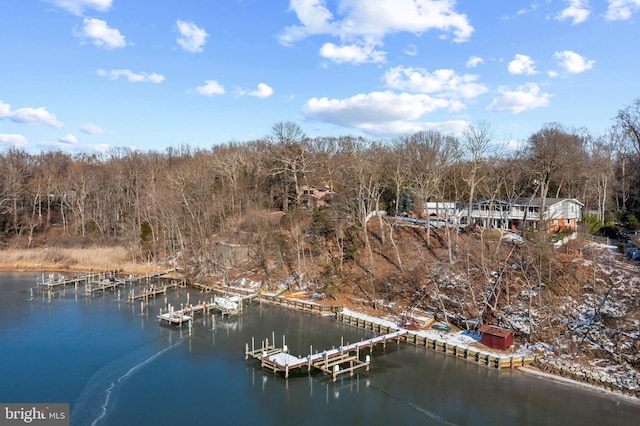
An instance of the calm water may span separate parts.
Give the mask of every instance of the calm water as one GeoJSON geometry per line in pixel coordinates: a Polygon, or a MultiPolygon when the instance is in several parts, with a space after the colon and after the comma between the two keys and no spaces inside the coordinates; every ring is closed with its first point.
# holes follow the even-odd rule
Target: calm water
{"type": "MultiPolygon", "coordinates": [[[[244,346],[255,336],[257,342],[274,334],[280,347],[283,333],[292,354],[308,354],[310,345],[319,350],[370,337],[370,333],[323,318],[274,307],[253,305],[246,308],[242,316],[228,320],[216,319],[213,332],[210,317],[196,317],[191,338],[186,327],[159,325],[156,315],[165,302],[163,296],[149,303],[142,315],[140,303],[130,304],[111,293],[89,297],[69,287],[49,304],[41,294],[31,302],[29,289],[35,287],[36,273],[1,273],[0,281],[0,402],[67,402],[71,404],[71,423],[75,425],[252,425],[256,424],[305,425],[538,425],[637,424],[640,406],[596,392],[587,391],[527,376],[514,371],[500,371],[413,346],[394,344],[373,353],[371,372],[333,382],[321,374],[303,374],[286,380],[244,360],[244,346]]],[[[169,303],[186,303],[186,289],[169,294],[169,303]]],[[[192,304],[206,296],[194,290],[188,290],[192,304]]]]}

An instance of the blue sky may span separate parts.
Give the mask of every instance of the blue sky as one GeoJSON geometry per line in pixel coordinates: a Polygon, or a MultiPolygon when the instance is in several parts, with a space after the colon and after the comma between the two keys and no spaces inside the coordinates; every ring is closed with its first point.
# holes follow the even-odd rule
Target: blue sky
{"type": "Polygon", "coordinates": [[[544,0],[540,1],[456,0],[156,0],[152,2],[116,0],[5,0],[0,5],[0,148],[15,146],[30,152],[55,149],[71,152],[103,152],[114,146],[159,151],[184,144],[204,148],[231,141],[246,141],[267,136],[274,122],[294,121],[310,136],[362,135],[376,140],[433,129],[457,136],[468,123],[487,122],[498,140],[522,141],[550,121],[587,129],[595,135],[608,130],[617,111],[640,96],[639,0],[544,0]]]}

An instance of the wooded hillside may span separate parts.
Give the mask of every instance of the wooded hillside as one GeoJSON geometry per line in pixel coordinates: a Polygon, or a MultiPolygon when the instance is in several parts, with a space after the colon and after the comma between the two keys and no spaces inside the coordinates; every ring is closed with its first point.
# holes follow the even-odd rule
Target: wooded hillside
{"type": "Polygon", "coordinates": [[[640,100],[619,112],[609,133],[595,136],[554,123],[545,125],[514,151],[496,141],[487,122],[471,125],[459,138],[435,132],[422,132],[384,142],[354,137],[307,138],[295,122],[275,123],[269,136],[259,140],[229,143],[206,150],[183,146],[160,152],[139,152],[118,148],[103,156],[46,152],[35,155],[13,149],[0,154],[0,242],[4,248],[46,248],[55,257],[55,247],[124,246],[133,260],[176,265],[193,280],[224,282],[248,273],[272,288],[287,283],[292,290],[303,290],[338,299],[344,298],[399,315],[408,309],[430,310],[463,325],[465,321],[492,322],[514,329],[521,341],[556,341],[555,350],[573,351],[577,345],[591,345],[605,356],[634,364],[638,362],[638,306],[629,297],[638,291],[634,280],[626,292],[618,289],[624,274],[611,275],[614,262],[578,240],[555,251],[544,228],[523,231],[523,244],[508,243],[494,230],[472,230],[451,226],[438,229],[396,221],[398,215],[423,216],[425,202],[453,202],[464,206],[477,198],[513,200],[520,197],[571,197],[585,203],[581,238],[596,232],[615,234],[620,227],[636,228],[640,217],[640,100]],[[608,316],[605,309],[614,299],[621,310],[608,316]],[[578,312],[582,322],[566,320],[578,312]],[[593,334],[596,327],[615,331],[593,334]]]}

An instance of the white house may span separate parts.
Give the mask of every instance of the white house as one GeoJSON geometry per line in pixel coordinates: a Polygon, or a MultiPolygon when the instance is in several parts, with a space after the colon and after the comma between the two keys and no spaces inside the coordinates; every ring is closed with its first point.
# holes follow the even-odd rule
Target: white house
{"type": "Polygon", "coordinates": [[[544,205],[544,211],[541,211],[543,198],[519,198],[511,202],[504,199],[482,200],[476,202],[472,205],[471,216],[472,222],[478,223],[482,226],[502,229],[519,230],[528,227],[537,228],[541,220],[546,221],[549,233],[561,230],[575,230],[578,222],[582,219],[582,209],[585,205],[574,198],[546,198],[544,205]]]}
{"type": "Polygon", "coordinates": [[[444,201],[442,202],[425,202],[425,208],[427,217],[432,218],[444,219],[447,220],[455,216],[459,209],[455,202],[450,202],[444,201]]]}

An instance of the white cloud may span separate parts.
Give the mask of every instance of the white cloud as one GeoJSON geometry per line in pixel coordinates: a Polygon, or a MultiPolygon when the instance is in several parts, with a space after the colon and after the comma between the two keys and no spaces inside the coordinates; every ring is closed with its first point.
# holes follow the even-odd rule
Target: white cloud
{"type": "Polygon", "coordinates": [[[355,44],[338,46],[330,42],[324,44],[321,48],[319,53],[323,57],[337,63],[352,63],[356,64],[361,63],[373,63],[384,62],[386,56],[386,52],[375,50],[375,45],[359,45],[355,44]]]}
{"type": "Polygon", "coordinates": [[[343,40],[355,40],[360,43],[367,42],[381,43],[386,35],[401,32],[408,32],[419,35],[430,30],[439,30],[446,33],[452,33],[454,41],[461,42],[469,39],[474,30],[465,15],[455,11],[455,0],[404,0],[384,1],[358,0],[339,0],[335,7],[338,18],[329,10],[324,0],[290,0],[290,10],[295,12],[301,25],[287,26],[279,36],[279,41],[286,46],[309,36],[323,34],[335,36],[343,40]]]}
{"type": "Polygon", "coordinates": [[[558,61],[559,64],[566,72],[574,74],[581,73],[588,70],[592,68],[595,63],[595,60],[588,60],[582,56],[574,52],[570,51],[564,51],[560,52],[555,52],[554,56],[558,61]]]}
{"type": "Polygon", "coordinates": [[[413,94],[405,93],[397,94],[390,91],[359,94],[346,99],[313,98],[307,101],[303,108],[304,114],[310,118],[343,126],[365,129],[377,126],[397,124],[401,122],[415,120],[426,114],[441,109],[458,110],[465,107],[459,102],[431,97],[426,94],[413,94]]]}
{"type": "Polygon", "coordinates": [[[559,13],[555,18],[556,20],[563,21],[568,19],[572,19],[572,24],[575,25],[583,22],[587,19],[590,14],[588,0],[565,0],[565,3],[568,3],[568,6],[559,13]]]}
{"type": "Polygon", "coordinates": [[[58,141],[62,143],[69,144],[76,144],[79,142],[78,141],[77,137],[72,134],[68,134],[59,138],[58,141]]]}
{"type": "Polygon", "coordinates": [[[204,29],[199,27],[195,23],[178,20],[176,22],[179,35],[178,34],[177,42],[183,49],[193,53],[202,52],[208,34],[204,29]]]}
{"type": "Polygon", "coordinates": [[[539,5],[536,3],[532,3],[529,8],[524,8],[517,11],[516,15],[518,15],[518,16],[527,14],[533,12],[538,9],[539,5]]]}
{"type": "Polygon", "coordinates": [[[332,14],[324,5],[324,0],[291,0],[289,10],[295,12],[298,19],[302,25],[295,25],[287,27],[279,37],[280,44],[291,45],[296,41],[315,34],[338,34],[338,29],[335,24],[329,23],[333,18],[332,14]]]}
{"type": "Polygon", "coordinates": [[[155,73],[151,73],[151,74],[143,72],[139,73],[135,73],[127,69],[117,69],[108,71],[101,69],[96,72],[100,76],[106,77],[113,80],[116,80],[122,77],[126,78],[129,82],[136,83],[142,82],[159,83],[163,81],[165,77],[162,75],[155,73]]]}
{"type": "Polygon", "coordinates": [[[400,121],[389,123],[367,123],[359,128],[370,134],[382,136],[401,135],[413,134],[422,131],[437,131],[443,134],[454,135],[461,135],[464,129],[468,127],[469,122],[461,120],[449,120],[451,121],[435,122],[407,121],[400,121]]]}
{"type": "Polygon", "coordinates": [[[217,95],[225,93],[225,89],[217,81],[213,80],[206,80],[204,85],[196,88],[196,92],[202,95],[209,96],[217,95]]]}
{"type": "Polygon", "coordinates": [[[100,135],[110,133],[105,130],[105,129],[98,125],[91,123],[86,123],[81,126],[80,130],[84,133],[92,135],[100,135]]]}
{"type": "Polygon", "coordinates": [[[92,43],[97,46],[109,49],[121,48],[126,46],[127,44],[125,37],[116,29],[108,27],[106,21],[94,18],[84,18],[83,23],[84,24],[81,30],[74,30],[74,34],[76,37],[92,39],[92,43]]]}
{"type": "Polygon", "coordinates": [[[58,150],[78,153],[82,152],[93,153],[105,153],[109,151],[112,147],[107,144],[79,144],[67,142],[60,140],[56,142],[46,141],[39,142],[36,146],[40,151],[45,150],[58,150]]]}
{"type": "Polygon", "coordinates": [[[18,134],[0,134],[0,144],[9,145],[15,147],[24,147],[28,145],[28,141],[26,137],[22,135],[18,134]]]}
{"type": "Polygon", "coordinates": [[[504,87],[499,88],[500,96],[494,99],[491,104],[487,107],[487,111],[494,112],[509,112],[516,114],[531,109],[547,106],[552,95],[548,93],[541,93],[539,86],[535,83],[528,83],[512,91],[504,87]]]}
{"type": "Polygon", "coordinates": [[[471,56],[466,63],[466,67],[469,68],[474,68],[478,66],[479,64],[483,64],[484,63],[484,59],[480,57],[476,56],[471,56]]]}
{"type": "Polygon", "coordinates": [[[0,101],[0,119],[5,118],[17,123],[36,124],[43,124],[52,127],[58,128],[63,127],[63,124],[57,120],[55,115],[47,111],[44,107],[32,108],[28,107],[11,110],[11,105],[0,101]]]}
{"type": "Polygon", "coordinates": [[[403,53],[409,56],[416,56],[418,53],[418,48],[416,45],[410,44],[404,49],[403,53]]]}
{"type": "Polygon", "coordinates": [[[107,11],[111,6],[113,0],[45,0],[50,3],[66,10],[76,15],[82,15],[85,9],[93,9],[98,11],[103,12],[107,11]]]}
{"type": "Polygon", "coordinates": [[[520,54],[516,54],[515,59],[508,63],[508,71],[512,74],[525,74],[529,75],[537,73],[534,65],[535,63],[529,56],[520,54]]]}
{"type": "Polygon", "coordinates": [[[474,98],[488,91],[487,87],[481,84],[475,82],[479,76],[469,74],[459,75],[453,70],[449,69],[439,69],[431,73],[425,69],[399,66],[390,69],[384,74],[383,78],[387,87],[398,90],[416,93],[421,93],[436,94],[441,96],[457,98],[474,98]]]}
{"type": "Polygon", "coordinates": [[[605,17],[608,20],[614,21],[615,20],[626,20],[631,19],[632,15],[640,10],[640,0],[609,0],[609,5],[605,17]]]}
{"type": "Polygon", "coordinates": [[[251,96],[255,97],[262,98],[262,99],[270,97],[273,93],[273,89],[271,87],[264,83],[259,83],[258,86],[257,90],[249,92],[248,95],[251,96]]]}

